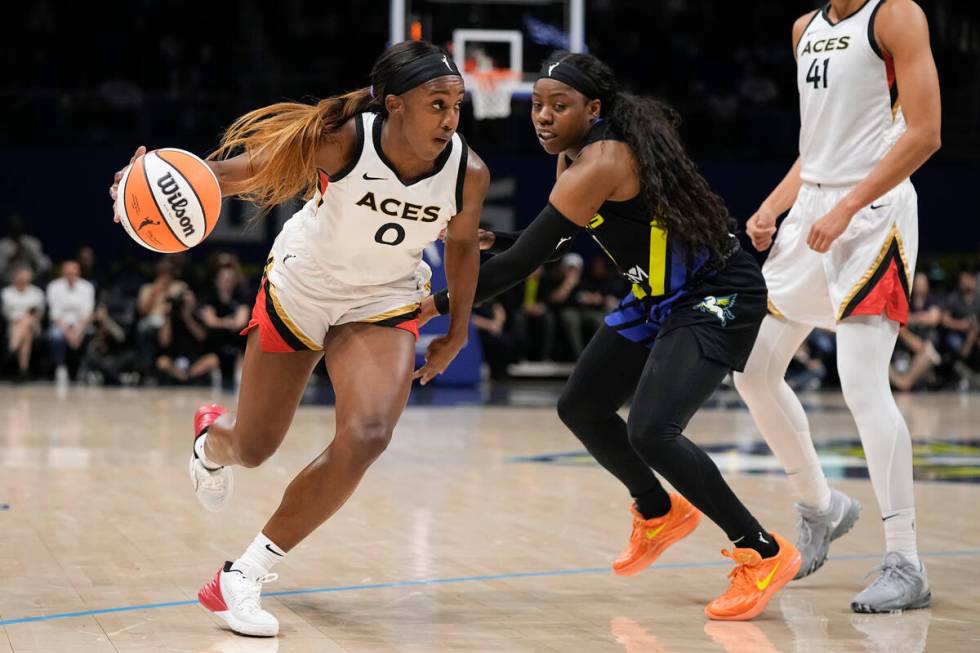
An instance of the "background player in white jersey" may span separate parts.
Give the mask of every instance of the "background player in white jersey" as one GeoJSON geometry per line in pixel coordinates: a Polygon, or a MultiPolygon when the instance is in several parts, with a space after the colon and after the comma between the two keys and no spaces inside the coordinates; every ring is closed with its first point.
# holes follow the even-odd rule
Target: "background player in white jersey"
{"type": "Polygon", "coordinates": [[[885,528],[887,552],[879,576],[851,602],[857,612],[891,611],[928,606],[930,595],[927,577],[916,551],[910,434],[889,390],[888,365],[900,325],[907,321],[909,284],[918,248],[916,193],[908,179],[940,146],[940,93],[925,16],[913,0],[835,0],[797,20],[792,32],[801,102],[800,158],[748,222],[747,230],[757,250],[771,245],[777,217],[792,206],[763,270],[769,290],[770,309],[744,373],[736,375],[736,384],[764,437],[788,473],[799,501],[801,577],[823,565],[830,541],[850,529],[860,508],[854,500],[829,488],[815,452],[803,408],[783,378],[792,355],[814,326],[837,329],[838,365],[844,398],[856,421],[885,528]]]}
{"type": "Polygon", "coordinates": [[[258,466],[274,453],[285,436],[313,367],[324,358],[336,395],[336,431],[332,444],[289,483],[278,509],[239,559],[226,563],[197,595],[203,605],[223,618],[236,633],[269,637],[278,633],[278,620],[260,607],[261,584],[273,578],[270,569],[346,502],[369,466],[385,449],[410,392],[419,305],[428,292],[429,270],[420,253],[448,224],[445,257],[448,283],[454,288],[449,333],[430,344],[425,365],[414,374],[425,382],[444,370],[464,344],[479,262],[477,226],[489,180],[488,169],[456,132],[465,85],[447,53],[426,42],[405,42],[389,48],[376,62],[371,74],[372,86],[311,105],[283,103],[259,109],[239,118],[226,133],[216,156],[243,153],[211,163],[225,195],[242,195],[268,208],[302,192],[310,201],[287,222],[272,249],[250,323],[237,414],[215,405],[200,408],[194,418],[195,442],[189,470],[200,502],[213,511],[223,508],[231,492],[231,465],[258,466]]]}

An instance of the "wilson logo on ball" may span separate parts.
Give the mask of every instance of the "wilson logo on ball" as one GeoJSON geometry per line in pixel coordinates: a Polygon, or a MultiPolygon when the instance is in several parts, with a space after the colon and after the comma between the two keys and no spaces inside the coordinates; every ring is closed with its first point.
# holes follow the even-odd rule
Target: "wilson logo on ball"
{"type": "Polygon", "coordinates": [[[157,179],[157,184],[161,189],[165,195],[168,203],[174,211],[185,236],[191,236],[195,231],[190,219],[186,214],[185,208],[188,204],[188,200],[183,198],[179,190],[179,185],[173,178],[172,174],[169,172],[157,179]]]}

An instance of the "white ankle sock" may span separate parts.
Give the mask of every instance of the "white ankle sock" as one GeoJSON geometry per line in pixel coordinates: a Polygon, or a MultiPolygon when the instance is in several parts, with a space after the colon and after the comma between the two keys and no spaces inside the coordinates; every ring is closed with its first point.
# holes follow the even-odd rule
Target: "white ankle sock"
{"type": "Polygon", "coordinates": [[[286,553],[260,531],[253,541],[244,552],[241,557],[234,561],[233,566],[240,569],[251,577],[258,578],[265,575],[279,562],[284,559],[286,553]]]}
{"type": "Polygon", "coordinates": [[[905,509],[895,511],[883,517],[886,540],[886,551],[896,551],[911,561],[914,565],[919,566],[920,562],[917,552],[915,528],[915,509],[905,509]]]}
{"type": "Polygon", "coordinates": [[[195,441],[194,446],[194,450],[198,458],[206,468],[212,471],[219,469],[223,466],[212,461],[206,456],[204,444],[208,434],[206,433],[198,437],[195,441]]]}

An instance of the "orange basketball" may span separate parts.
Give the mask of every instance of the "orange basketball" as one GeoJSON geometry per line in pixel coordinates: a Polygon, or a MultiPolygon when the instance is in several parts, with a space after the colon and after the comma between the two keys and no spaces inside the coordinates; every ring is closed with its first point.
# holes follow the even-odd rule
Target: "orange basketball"
{"type": "Polygon", "coordinates": [[[116,210],[126,231],[137,243],[156,252],[169,253],[184,251],[202,242],[212,231],[219,217],[221,206],[221,193],[217,178],[205,162],[192,153],[177,148],[162,148],[147,153],[139,158],[125,171],[118,188],[116,210]]]}

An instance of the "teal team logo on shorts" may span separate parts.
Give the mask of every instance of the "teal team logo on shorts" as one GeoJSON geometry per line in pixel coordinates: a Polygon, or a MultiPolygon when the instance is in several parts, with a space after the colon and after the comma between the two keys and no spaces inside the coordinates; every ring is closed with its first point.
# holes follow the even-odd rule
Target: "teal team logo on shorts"
{"type": "Polygon", "coordinates": [[[726,326],[728,321],[734,319],[734,315],[733,310],[736,302],[737,294],[734,294],[720,297],[711,296],[707,296],[698,304],[694,306],[694,310],[696,310],[713,315],[718,318],[722,326],[726,326]]]}

